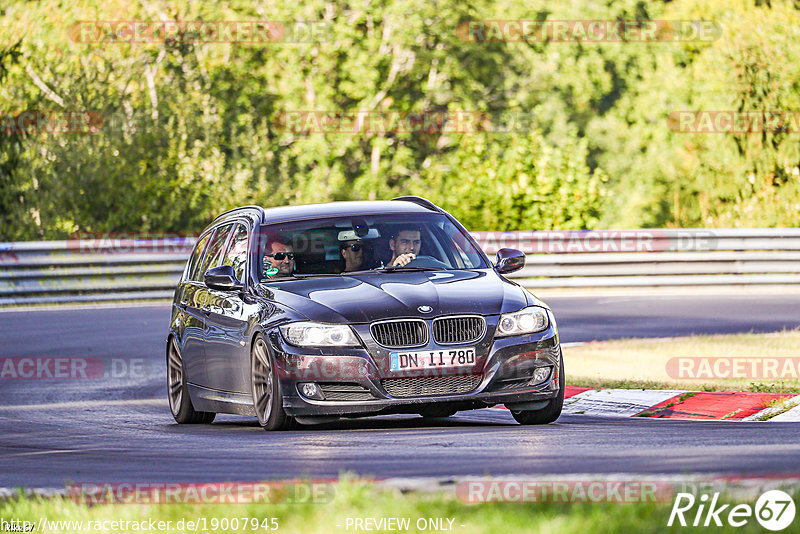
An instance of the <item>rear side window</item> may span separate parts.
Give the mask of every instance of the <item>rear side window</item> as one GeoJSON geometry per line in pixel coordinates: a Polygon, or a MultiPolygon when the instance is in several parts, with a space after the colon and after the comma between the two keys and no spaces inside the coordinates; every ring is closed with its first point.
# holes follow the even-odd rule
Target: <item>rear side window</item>
{"type": "Polygon", "coordinates": [[[210,242],[206,249],[201,262],[199,270],[197,274],[198,278],[202,280],[207,270],[218,265],[219,265],[223,252],[225,243],[229,233],[233,225],[231,223],[218,228],[214,232],[210,242]]]}
{"type": "Polygon", "coordinates": [[[206,244],[211,234],[211,231],[202,236],[198,241],[190,258],[187,273],[187,280],[196,281],[198,280],[197,272],[198,262],[201,257],[206,244]]]}
{"type": "Polygon", "coordinates": [[[238,224],[232,238],[227,248],[227,251],[223,260],[222,265],[228,265],[233,267],[237,281],[243,281],[247,257],[248,243],[248,234],[247,229],[244,225],[238,224]]]}

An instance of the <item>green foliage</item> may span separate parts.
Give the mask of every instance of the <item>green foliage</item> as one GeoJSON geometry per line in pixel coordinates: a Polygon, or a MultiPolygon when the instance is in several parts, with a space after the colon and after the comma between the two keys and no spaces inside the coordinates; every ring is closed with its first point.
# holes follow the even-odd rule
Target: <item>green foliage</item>
{"type": "Polygon", "coordinates": [[[602,224],[620,226],[754,227],[800,225],[800,149],[797,122],[792,132],[714,133],[678,133],[665,127],[671,111],[698,110],[750,112],[797,111],[800,107],[798,68],[800,61],[800,12],[789,2],[774,2],[758,6],[749,1],[716,0],[705,2],[675,2],[663,16],[672,20],[703,19],[717,22],[724,29],[721,37],[713,42],[670,47],[658,55],[659,61],[638,72],[640,80],[630,87],[617,109],[594,120],[589,130],[590,152],[598,154],[597,162],[612,178],[612,187],[616,192],[614,206],[607,205],[602,224]]]}
{"type": "Polygon", "coordinates": [[[428,197],[446,209],[458,214],[461,221],[470,229],[500,230],[526,228],[549,229],[574,229],[593,228],[597,223],[602,203],[604,176],[600,170],[590,171],[586,164],[586,142],[572,136],[572,144],[562,149],[549,146],[537,131],[524,135],[496,134],[463,138],[458,151],[450,152],[443,162],[427,172],[425,182],[410,188],[410,193],[428,197]]]}
{"type": "MultiPolygon", "coordinates": [[[[17,170],[19,166],[19,155],[22,144],[22,135],[16,132],[11,131],[6,134],[0,133],[0,227],[6,229],[5,233],[11,238],[16,237],[16,221],[22,216],[23,206],[21,201],[23,184],[17,170]]],[[[8,75],[9,68],[19,60],[21,43],[18,41],[11,46],[0,48],[0,86],[4,83],[8,75]]]]}
{"type": "Polygon", "coordinates": [[[472,230],[597,228],[602,227],[796,225],[800,222],[798,133],[728,134],[687,134],[670,131],[666,118],[676,110],[799,110],[800,14],[790,3],[713,0],[578,2],[483,0],[467,3],[418,0],[334,3],[315,0],[301,3],[230,1],[219,4],[156,1],[132,5],[120,0],[79,0],[67,6],[53,0],[13,1],[0,15],[0,114],[29,110],[93,110],[105,120],[96,133],[63,135],[34,132],[26,136],[0,135],[0,240],[58,238],[77,231],[199,231],[216,213],[239,204],[275,205],[420,194],[447,208],[472,230]],[[721,39],[706,43],[465,42],[456,29],[467,20],[713,20],[724,26],[721,39]],[[149,43],[76,42],[75,22],[91,20],[313,21],[311,38],[262,44],[192,42],[186,39],[149,43]],[[302,133],[286,129],[282,113],[295,110],[392,112],[469,111],[493,117],[508,113],[524,118],[525,127],[512,132],[372,131],[356,133],[302,133]]]}

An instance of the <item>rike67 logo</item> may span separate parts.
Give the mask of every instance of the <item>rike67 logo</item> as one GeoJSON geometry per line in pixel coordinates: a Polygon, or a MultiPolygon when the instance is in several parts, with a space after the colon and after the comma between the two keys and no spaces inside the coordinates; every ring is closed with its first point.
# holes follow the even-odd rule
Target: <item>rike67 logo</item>
{"type": "Polygon", "coordinates": [[[719,500],[720,494],[715,492],[712,496],[704,493],[697,498],[692,493],[677,493],[667,525],[670,527],[674,524],[682,526],[704,527],[715,526],[721,527],[726,524],[735,527],[743,526],[754,517],[759,524],[764,528],[771,531],[779,531],[787,528],[794,520],[796,511],[795,504],[791,496],[780,490],[771,490],[762,494],[756,502],[754,507],[749,504],[737,504],[731,508],[731,504],[721,504],[719,500]]]}

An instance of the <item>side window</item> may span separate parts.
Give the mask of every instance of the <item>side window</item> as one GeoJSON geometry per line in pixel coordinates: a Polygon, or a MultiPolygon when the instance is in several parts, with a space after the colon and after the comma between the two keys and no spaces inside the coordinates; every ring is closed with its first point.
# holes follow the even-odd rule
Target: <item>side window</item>
{"type": "Polygon", "coordinates": [[[244,225],[238,224],[229,244],[223,260],[222,265],[228,265],[233,267],[237,280],[242,281],[244,276],[247,257],[248,243],[248,234],[247,229],[244,225]]]}
{"type": "Polygon", "coordinates": [[[228,224],[218,228],[214,233],[209,244],[206,248],[199,270],[197,274],[198,278],[202,280],[206,271],[211,268],[219,265],[223,251],[225,243],[233,224],[228,224]]]}
{"type": "Polygon", "coordinates": [[[209,231],[198,240],[189,261],[186,273],[187,273],[186,280],[196,281],[198,279],[197,272],[198,262],[200,258],[211,233],[209,231]]]}
{"type": "Polygon", "coordinates": [[[458,255],[457,260],[459,264],[458,268],[474,269],[479,267],[481,263],[479,255],[466,239],[464,235],[455,228],[448,228],[444,231],[450,231],[449,237],[458,255]]]}

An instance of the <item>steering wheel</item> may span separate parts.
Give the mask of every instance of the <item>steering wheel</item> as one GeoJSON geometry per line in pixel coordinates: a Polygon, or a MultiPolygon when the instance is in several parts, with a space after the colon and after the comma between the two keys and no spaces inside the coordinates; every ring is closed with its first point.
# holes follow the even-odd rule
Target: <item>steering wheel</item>
{"type": "Polygon", "coordinates": [[[420,255],[406,264],[406,267],[434,268],[448,269],[450,267],[448,265],[438,260],[431,256],[420,255]]]}

